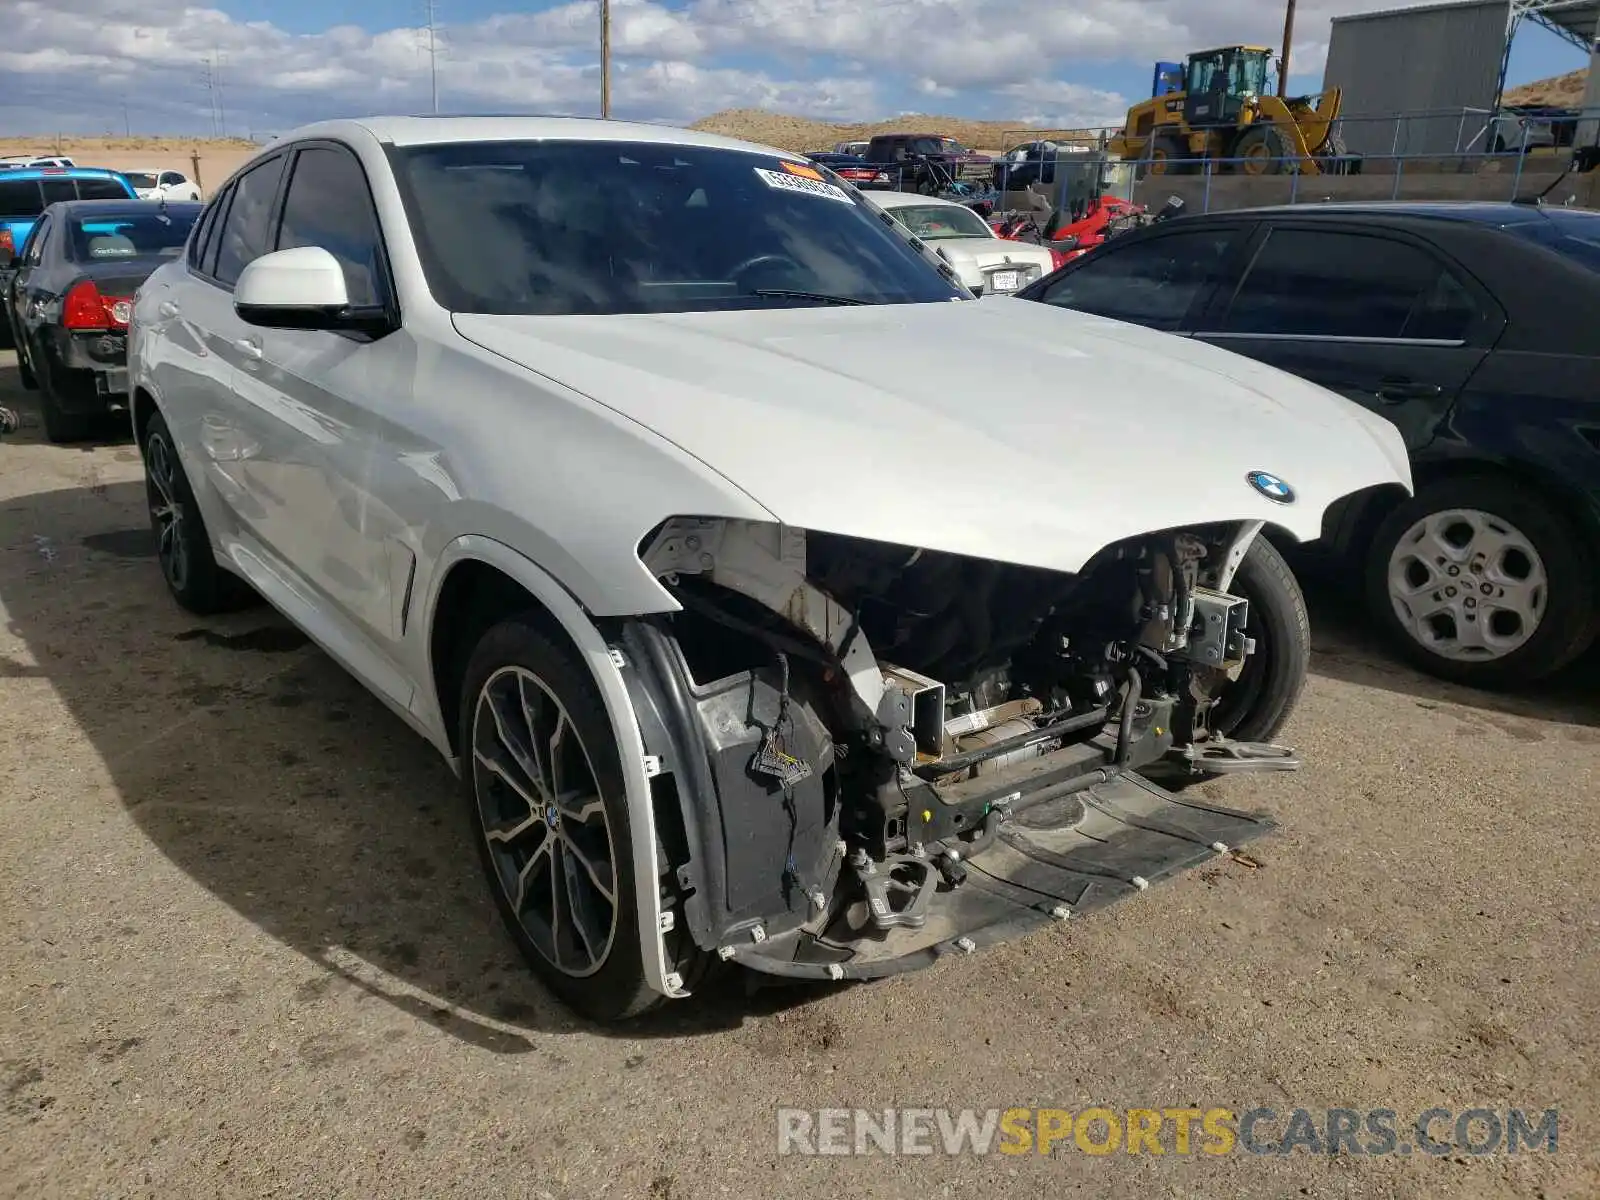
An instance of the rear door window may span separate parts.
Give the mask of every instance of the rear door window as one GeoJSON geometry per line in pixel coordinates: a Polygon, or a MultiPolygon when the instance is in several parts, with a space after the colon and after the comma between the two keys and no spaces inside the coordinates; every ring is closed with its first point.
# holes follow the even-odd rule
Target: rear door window
{"type": "Polygon", "coordinates": [[[1226,334],[1343,339],[1403,339],[1460,340],[1467,336],[1479,314],[1471,294],[1435,255],[1409,242],[1373,234],[1289,227],[1272,229],[1245,273],[1216,331],[1226,334]]]}
{"type": "Polygon", "coordinates": [[[1082,260],[1082,265],[1062,276],[1036,298],[1046,303],[1167,331],[1180,330],[1192,308],[1206,297],[1222,275],[1227,255],[1239,232],[1238,225],[1175,232],[1106,250],[1082,260]]]}
{"type": "MultiPolygon", "coordinates": [[[[43,178],[39,184],[46,206],[60,202],[70,201],[80,198],[76,181],[71,178],[43,178]]],[[[126,193],[120,190],[110,195],[92,198],[126,198],[126,193]]]]}

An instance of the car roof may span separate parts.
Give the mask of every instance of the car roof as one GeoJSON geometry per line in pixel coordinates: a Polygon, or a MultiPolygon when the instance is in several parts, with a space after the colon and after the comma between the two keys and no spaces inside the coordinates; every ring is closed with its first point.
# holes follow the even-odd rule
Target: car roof
{"type": "Polygon", "coordinates": [[[931,205],[972,210],[966,205],[943,198],[902,191],[880,191],[872,193],[872,202],[886,209],[914,206],[931,205]]]}
{"type": "Polygon", "coordinates": [[[738,150],[779,156],[801,162],[806,156],[761,144],[705,132],[657,124],[556,116],[382,116],[319,122],[297,128],[273,140],[266,149],[314,136],[347,139],[365,134],[385,144],[404,147],[470,142],[557,140],[604,142],[634,142],[687,147],[738,150]]]}
{"type": "Polygon", "coordinates": [[[1561,212],[1576,216],[1587,215],[1600,219],[1600,213],[1564,208],[1544,208],[1538,205],[1488,201],[1347,201],[1343,202],[1309,202],[1301,204],[1264,206],[1196,214],[1192,220],[1213,220],[1239,216],[1262,217],[1294,217],[1298,219],[1407,219],[1452,221],[1495,227],[1528,224],[1547,219],[1550,212],[1561,212]]]}
{"type": "Polygon", "coordinates": [[[77,167],[25,167],[7,171],[5,177],[7,181],[22,179],[71,178],[121,178],[121,172],[103,168],[77,167]]]}

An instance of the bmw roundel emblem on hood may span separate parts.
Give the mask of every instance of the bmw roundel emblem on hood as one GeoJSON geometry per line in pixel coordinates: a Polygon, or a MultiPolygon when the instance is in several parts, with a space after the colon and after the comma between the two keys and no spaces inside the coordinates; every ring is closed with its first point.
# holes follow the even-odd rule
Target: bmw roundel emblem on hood
{"type": "Polygon", "coordinates": [[[1245,477],[1252,488],[1268,500],[1281,504],[1294,503],[1295,493],[1291,486],[1280,477],[1264,471],[1252,471],[1245,477]]]}

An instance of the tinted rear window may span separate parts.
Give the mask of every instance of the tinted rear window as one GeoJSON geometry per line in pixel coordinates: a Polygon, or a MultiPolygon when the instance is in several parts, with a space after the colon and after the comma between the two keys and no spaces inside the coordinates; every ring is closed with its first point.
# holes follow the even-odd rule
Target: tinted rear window
{"type": "Polygon", "coordinates": [[[130,196],[129,190],[120,180],[92,178],[76,179],[77,198],[86,200],[109,199],[124,199],[130,196]]]}
{"type": "Polygon", "coordinates": [[[39,215],[45,206],[37,180],[7,180],[0,177],[0,215],[11,217],[30,217],[39,215]]]}
{"type": "Polygon", "coordinates": [[[193,212],[178,213],[147,213],[85,216],[74,217],[69,223],[70,256],[74,261],[85,262],[153,255],[177,256],[181,252],[197,215],[193,212]]]}

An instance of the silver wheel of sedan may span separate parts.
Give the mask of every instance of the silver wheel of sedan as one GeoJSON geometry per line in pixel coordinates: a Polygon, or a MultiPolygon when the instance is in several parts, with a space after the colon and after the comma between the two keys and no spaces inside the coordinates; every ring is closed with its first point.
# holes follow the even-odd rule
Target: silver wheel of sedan
{"type": "Polygon", "coordinates": [[[1438,656],[1459,661],[1494,660],[1520,649],[1536,634],[1550,597],[1546,567],[1531,539],[1504,518],[1476,509],[1454,508],[1428,514],[1410,525],[1399,538],[1390,555],[1387,575],[1390,602],[1399,621],[1412,638],[1438,656]]]}
{"type": "Polygon", "coordinates": [[[495,878],[529,943],[550,966],[575,979],[593,975],[607,962],[617,930],[618,892],[613,836],[594,765],[573,721],[556,693],[529,669],[506,665],[489,676],[478,692],[472,724],[472,784],[495,878]]]}

